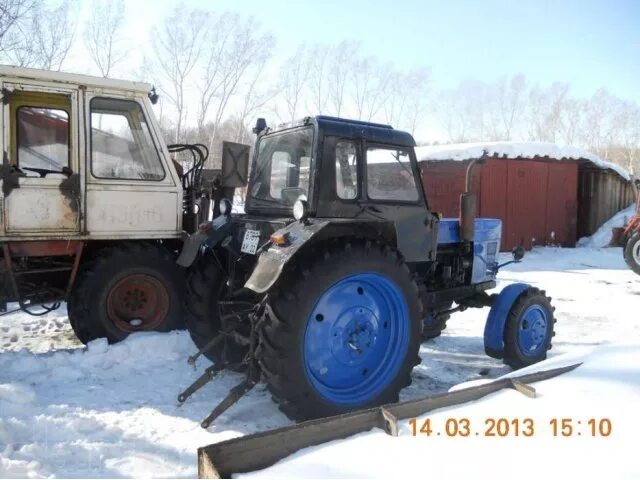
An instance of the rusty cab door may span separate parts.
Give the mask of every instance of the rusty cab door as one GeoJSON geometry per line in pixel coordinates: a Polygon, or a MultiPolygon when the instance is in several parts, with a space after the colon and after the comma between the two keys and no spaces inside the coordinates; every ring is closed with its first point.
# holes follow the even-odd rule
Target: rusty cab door
{"type": "Polygon", "coordinates": [[[94,238],[177,238],[181,235],[182,207],[182,187],[156,125],[150,106],[141,95],[94,90],[90,88],[86,91],[85,104],[87,123],[87,200],[86,224],[88,233],[94,238]]]}
{"type": "Polygon", "coordinates": [[[80,231],[81,203],[78,153],[79,149],[78,128],[78,96],[76,90],[36,84],[2,82],[3,108],[3,163],[0,171],[2,178],[2,204],[4,236],[37,238],[66,237],[77,235],[80,231]]]}

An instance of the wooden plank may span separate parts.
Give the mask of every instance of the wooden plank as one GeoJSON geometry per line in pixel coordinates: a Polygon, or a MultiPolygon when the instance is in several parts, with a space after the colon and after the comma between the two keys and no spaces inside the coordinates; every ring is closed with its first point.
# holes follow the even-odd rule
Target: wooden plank
{"type": "MultiPolygon", "coordinates": [[[[301,449],[340,439],[381,427],[384,416],[380,407],[309,421],[298,424],[237,438],[198,448],[198,470],[199,478],[228,478],[233,474],[249,472],[266,468],[294,453],[301,449]]],[[[399,419],[418,417],[430,411],[476,400],[505,388],[512,388],[514,380],[526,384],[552,378],[577,368],[580,364],[528,374],[517,377],[501,379],[485,384],[415,400],[386,405],[384,407],[391,415],[399,419]]]]}

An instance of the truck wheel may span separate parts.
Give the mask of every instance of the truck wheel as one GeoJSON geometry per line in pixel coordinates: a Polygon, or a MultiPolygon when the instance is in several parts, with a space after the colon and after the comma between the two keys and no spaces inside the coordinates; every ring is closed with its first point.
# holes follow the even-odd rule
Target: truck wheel
{"type": "Polygon", "coordinates": [[[515,369],[523,368],[546,359],[547,352],[551,347],[551,340],[554,335],[554,326],[556,321],[553,314],[554,310],[550,303],[550,298],[546,297],[545,293],[534,287],[528,287],[515,301],[512,305],[507,316],[505,327],[504,340],[505,344],[503,362],[515,369]]]}
{"type": "Polygon", "coordinates": [[[640,275],[640,232],[636,232],[628,239],[625,245],[624,250],[624,257],[627,264],[635,273],[640,275]]]}
{"type": "Polygon", "coordinates": [[[97,256],[83,267],[77,278],[68,302],[68,314],[71,325],[78,338],[85,344],[97,338],[106,337],[111,344],[125,339],[130,333],[141,331],[168,331],[183,327],[183,285],[184,273],[167,251],[161,247],[144,243],[128,243],[114,247],[108,247],[99,252],[97,256]]]}
{"type": "Polygon", "coordinates": [[[449,314],[436,316],[434,312],[439,312],[451,309],[454,302],[449,302],[439,306],[433,310],[433,312],[427,314],[423,321],[422,340],[425,341],[439,337],[444,329],[446,329],[446,323],[452,315],[449,314]]]}
{"type": "MultiPolygon", "coordinates": [[[[186,285],[185,319],[188,330],[193,341],[198,349],[205,347],[224,327],[221,320],[222,313],[219,301],[226,295],[226,274],[218,267],[214,254],[208,251],[200,256],[188,274],[186,285]]],[[[205,356],[214,363],[224,357],[228,363],[236,363],[242,361],[248,350],[248,347],[239,345],[230,338],[225,338],[223,342],[204,352],[205,356]]]]}
{"type": "Polygon", "coordinates": [[[284,272],[276,287],[269,294],[269,303],[274,315],[260,330],[260,341],[256,354],[269,388],[285,414],[296,420],[301,420],[333,415],[348,411],[397,401],[399,392],[411,383],[411,370],[421,361],[418,354],[422,327],[421,306],[417,286],[398,251],[374,243],[334,245],[334,246],[307,256],[292,270],[284,272]]]}

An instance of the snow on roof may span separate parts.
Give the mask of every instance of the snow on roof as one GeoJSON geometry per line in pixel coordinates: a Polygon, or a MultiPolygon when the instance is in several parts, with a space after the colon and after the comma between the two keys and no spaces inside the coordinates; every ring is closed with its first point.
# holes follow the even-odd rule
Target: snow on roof
{"type": "Polygon", "coordinates": [[[481,157],[486,149],[489,156],[513,159],[520,158],[534,159],[547,157],[551,159],[562,160],[586,160],[600,168],[613,170],[625,179],[630,181],[630,174],[625,168],[605,160],[590,152],[576,147],[563,147],[553,143],[539,142],[505,142],[466,143],[416,147],[416,154],[418,161],[437,160],[447,160],[462,161],[481,157]]]}

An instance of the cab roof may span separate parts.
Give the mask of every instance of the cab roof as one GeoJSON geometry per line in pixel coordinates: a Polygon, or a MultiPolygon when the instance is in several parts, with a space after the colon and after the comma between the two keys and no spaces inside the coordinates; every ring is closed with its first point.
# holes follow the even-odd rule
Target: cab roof
{"type": "Polygon", "coordinates": [[[406,147],[413,147],[417,144],[409,133],[395,129],[390,125],[329,116],[320,115],[313,117],[307,117],[297,122],[281,125],[277,128],[268,132],[273,133],[289,128],[293,128],[311,124],[315,124],[319,131],[324,135],[329,135],[336,136],[347,139],[363,139],[371,143],[379,143],[388,144],[406,147]]]}
{"type": "Polygon", "coordinates": [[[317,116],[312,119],[324,133],[326,135],[333,135],[346,138],[363,139],[372,143],[381,143],[409,147],[413,147],[417,144],[409,133],[395,129],[389,125],[341,118],[328,116],[317,116]]]}
{"type": "Polygon", "coordinates": [[[21,67],[6,65],[0,65],[0,79],[5,80],[33,80],[79,86],[81,85],[108,89],[123,90],[148,94],[154,86],[147,83],[113,79],[80,74],[53,71],[21,67]]]}

